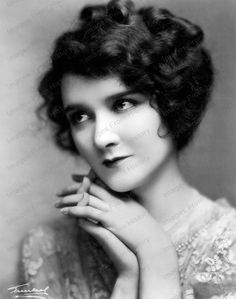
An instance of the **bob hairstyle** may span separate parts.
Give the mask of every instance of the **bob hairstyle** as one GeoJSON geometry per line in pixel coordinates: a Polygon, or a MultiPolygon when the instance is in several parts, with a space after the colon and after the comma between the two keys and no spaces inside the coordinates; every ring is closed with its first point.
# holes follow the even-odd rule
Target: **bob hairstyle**
{"type": "MultiPolygon", "coordinates": [[[[63,75],[67,73],[84,76],[88,78],[102,78],[108,76],[117,76],[124,85],[145,94],[150,95],[163,122],[166,126],[172,138],[176,151],[179,152],[185,148],[194,135],[203,116],[210,98],[210,93],[213,83],[214,72],[211,58],[208,52],[202,45],[204,34],[200,27],[183,18],[176,16],[166,9],[160,9],[152,6],[142,7],[136,10],[133,2],[129,0],[113,0],[104,5],[84,6],[80,13],[78,22],[73,29],[65,32],[55,40],[50,67],[43,75],[39,82],[38,91],[45,101],[37,108],[37,114],[41,119],[41,112],[44,111],[52,126],[54,142],[62,149],[76,155],[79,154],[71,135],[69,122],[64,112],[61,94],[61,82],[63,75]]],[[[153,107],[150,99],[149,104],[153,107]]]]}

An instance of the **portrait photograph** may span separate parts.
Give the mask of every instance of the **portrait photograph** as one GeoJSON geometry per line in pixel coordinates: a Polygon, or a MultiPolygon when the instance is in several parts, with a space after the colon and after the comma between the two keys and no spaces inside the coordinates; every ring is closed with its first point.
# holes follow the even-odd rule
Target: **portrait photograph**
{"type": "Polygon", "coordinates": [[[1,134],[0,199],[0,298],[73,299],[236,299],[236,58],[236,0],[92,0],[4,0],[0,5],[1,104],[0,130],[1,134]]]}

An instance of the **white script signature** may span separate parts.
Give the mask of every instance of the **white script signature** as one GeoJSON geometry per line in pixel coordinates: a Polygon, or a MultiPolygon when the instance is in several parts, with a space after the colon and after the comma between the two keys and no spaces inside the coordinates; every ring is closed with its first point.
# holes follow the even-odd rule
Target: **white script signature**
{"type": "Polygon", "coordinates": [[[26,286],[30,284],[28,283],[20,285],[16,286],[15,286],[8,288],[11,294],[14,294],[14,297],[17,298],[21,298],[25,297],[30,298],[45,299],[44,295],[48,296],[47,289],[50,287],[48,286],[44,288],[46,289],[40,289],[32,288],[31,290],[25,289],[18,289],[22,287],[22,286],[26,286]]]}

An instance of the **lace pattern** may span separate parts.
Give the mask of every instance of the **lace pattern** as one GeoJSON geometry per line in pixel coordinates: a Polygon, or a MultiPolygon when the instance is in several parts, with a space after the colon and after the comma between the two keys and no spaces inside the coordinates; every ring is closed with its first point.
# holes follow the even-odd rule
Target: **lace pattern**
{"type": "MultiPolygon", "coordinates": [[[[105,299],[110,298],[117,276],[114,266],[99,243],[91,236],[79,227],[75,227],[74,231],[70,229],[61,227],[55,228],[41,227],[30,230],[23,242],[22,251],[23,275],[26,282],[30,283],[32,287],[36,287],[40,288],[49,286],[48,292],[50,295],[49,299],[85,299],[89,298],[98,299],[105,299]]],[[[186,290],[192,290],[195,295],[189,295],[183,298],[207,299],[228,298],[236,298],[236,210],[228,206],[218,205],[203,226],[199,225],[190,231],[188,238],[192,242],[184,242],[187,240],[182,239],[175,244],[177,252],[181,285],[183,292],[186,290]]]]}
{"type": "Polygon", "coordinates": [[[210,219],[206,224],[207,229],[203,227],[200,227],[200,234],[181,251],[177,251],[179,262],[181,285],[186,286],[193,286],[195,298],[229,298],[236,298],[236,210],[225,205],[221,208],[217,208],[212,214],[210,219]]]}

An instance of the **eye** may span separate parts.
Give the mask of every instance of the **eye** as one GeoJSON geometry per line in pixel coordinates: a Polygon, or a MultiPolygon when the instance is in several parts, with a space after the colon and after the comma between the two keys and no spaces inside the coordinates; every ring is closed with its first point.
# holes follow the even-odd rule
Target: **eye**
{"type": "Polygon", "coordinates": [[[130,99],[121,99],[117,101],[116,102],[113,107],[113,109],[118,111],[121,112],[119,111],[124,111],[129,109],[137,104],[134,100],[130,99]]]}
{"type": "Polygon", "coordinates": [[[69,121],[71,124],[71,125],[75,126],[80,124],[87,120],[88,118],[88,114],[84,112],[76,112],[74,113],[69,115],[69,121]]]}

